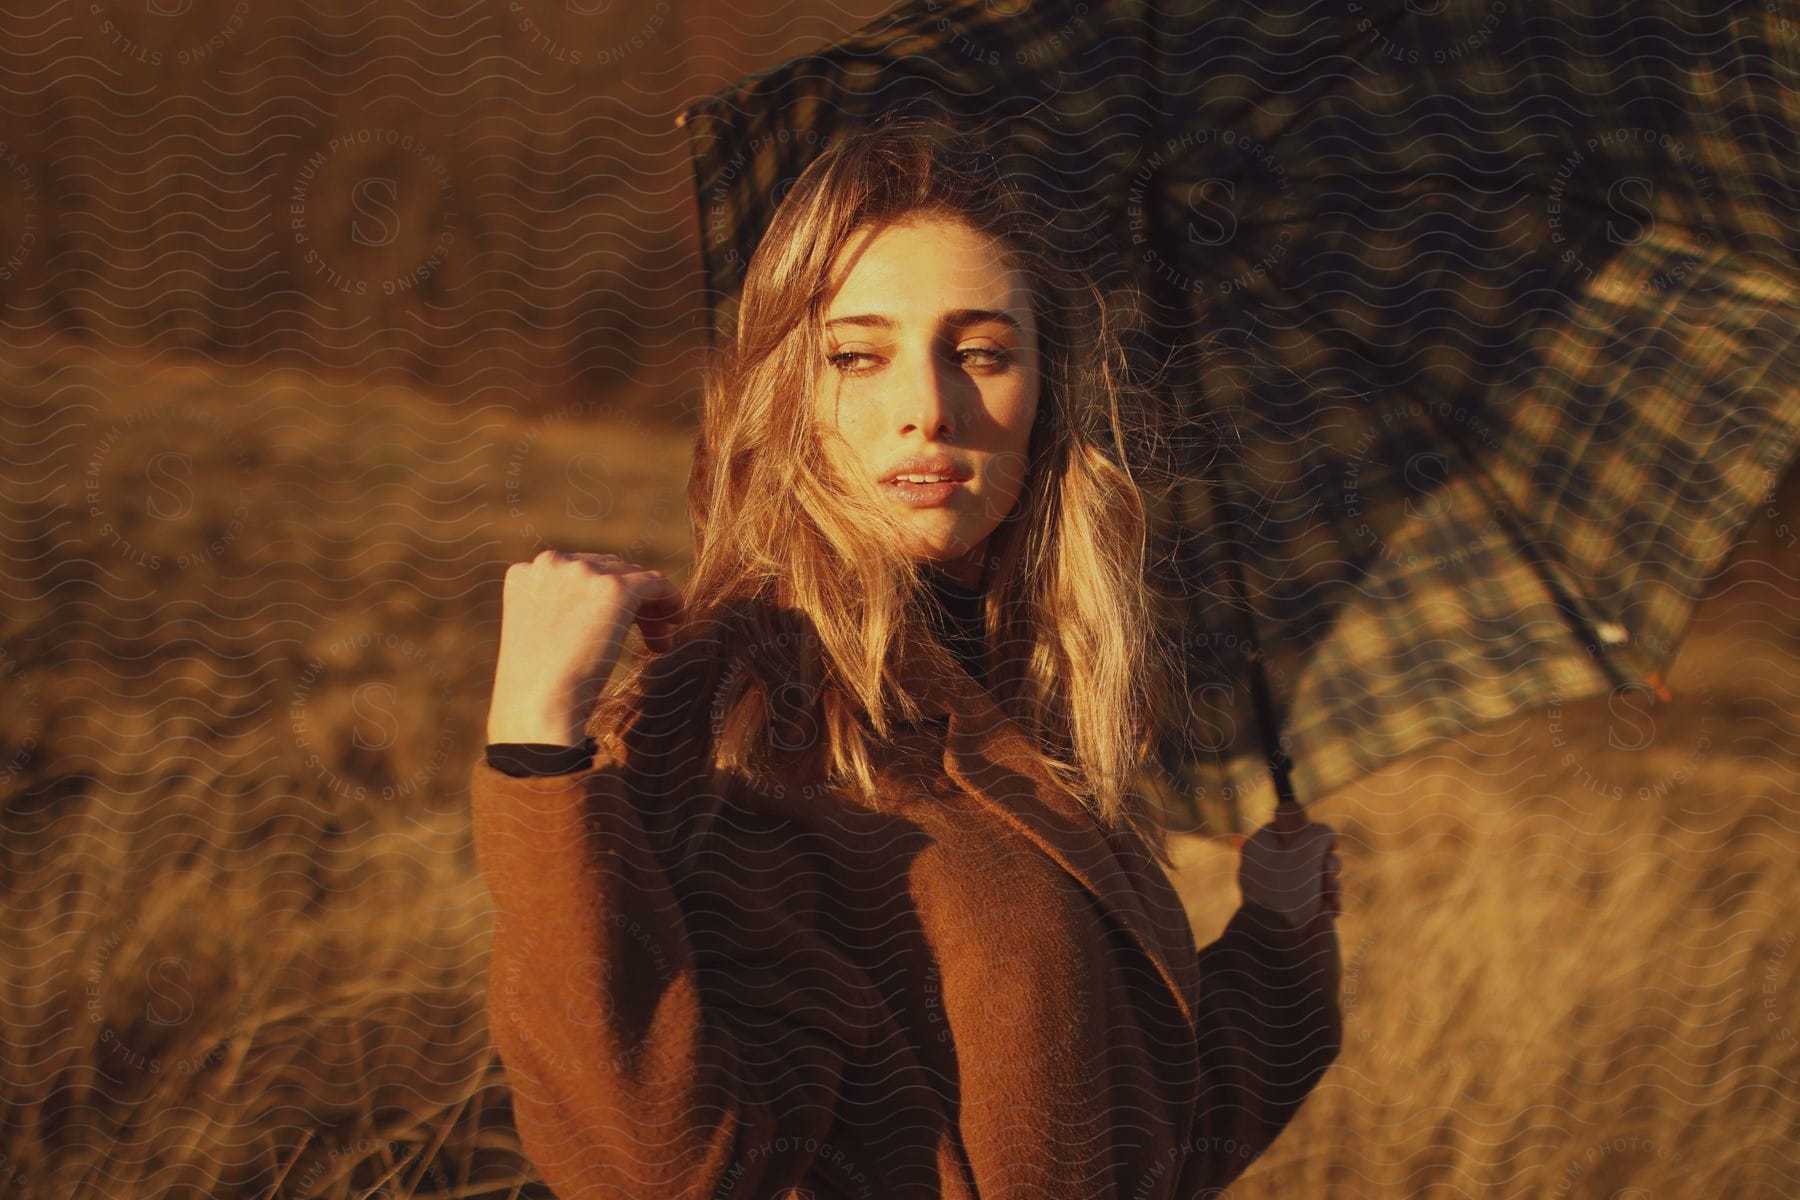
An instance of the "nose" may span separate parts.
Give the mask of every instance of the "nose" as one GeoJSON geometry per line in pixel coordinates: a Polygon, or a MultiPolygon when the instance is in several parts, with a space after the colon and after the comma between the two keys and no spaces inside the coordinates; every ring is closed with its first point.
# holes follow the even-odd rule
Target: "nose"
{"type": "Polygon", "coordinates": [[[920,347],[916,352],[906,355],[907,365],[897,381],[896,408],[895,418],[899,433],[906,434],[923,431],[928,441],[954,436],[957,431],[958,383],[949,366],[931,347],[920,347]]]}

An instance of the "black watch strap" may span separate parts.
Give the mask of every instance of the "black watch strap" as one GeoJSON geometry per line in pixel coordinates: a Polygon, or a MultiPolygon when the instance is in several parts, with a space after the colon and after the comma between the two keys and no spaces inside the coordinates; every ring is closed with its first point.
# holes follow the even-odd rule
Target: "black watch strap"
{"type": "Polygon", "coordinates": [[[488,765],[503,773],[514,776],[551,775],[570,773],[588,768],[597,751],[597,741],[591,736],[576,745],[548,743],[491,743],[486,746],[485,754],[488,765]]]}

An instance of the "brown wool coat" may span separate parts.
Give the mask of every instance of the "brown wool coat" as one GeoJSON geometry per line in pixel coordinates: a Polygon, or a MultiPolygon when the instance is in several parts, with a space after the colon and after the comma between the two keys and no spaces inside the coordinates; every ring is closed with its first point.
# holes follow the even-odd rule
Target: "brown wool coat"
{"type": "Polygon", "coordinates": [[[1186,1200],[1238,1177],[1287,1123],[1341,1048],[1336,937],[1328,916],[1296,931],[1259,906],[1240,906],[1221,936],[1201,951],[1169,878],[1134,835],[1111,834],[1037,775],[1023,734],[964,670],[931,646],[903,657],[899,672],[932,715],[880,761],[885,815],[779,777],[716,773],[704,766],[720,672],[706,641],[692,640],[656,659],[618,756],[602,748],[592,768],[562,776],[513,778],[478,761],[471,776],[475,850],[496,907],[488,996],[492,1034],[508,1069],[521,1144],[560,1200],[679,1198],[1186,1200]]]}

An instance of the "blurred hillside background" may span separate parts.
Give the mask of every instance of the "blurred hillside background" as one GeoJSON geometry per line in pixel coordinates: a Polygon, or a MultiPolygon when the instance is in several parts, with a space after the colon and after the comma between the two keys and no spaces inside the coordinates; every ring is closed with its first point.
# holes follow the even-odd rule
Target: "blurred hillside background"
{"type": "Polygon", "coordinates": [[[688,102],[751,71],[836,39],[883,11],[881,0],[793,0],[749,6],[708,0],[419,0],[268,7],[241,0],[50,0],[9,4],[0,49],[0,296],[6,333],[33,342],[58,334],[97,344],[348,371],[358,380],[411,383],[452,398],[491,388],[520,410],[545,409],[603,390],[643,389],[653,410],[688,406],[687,353],[702,343],[694,182],[675,114],[688,102]]]}
{"type": "MultiPolygon", "coordinates": [[[[695,351],[704,341],[692,183],[674,111],[697,94],[862,24],[878,7],[705,8],[672,0],[326,6],[300,15],[235,4],[159,0],[14,9],[0,51],[8,86],[0,115],[0,555],[0,1197],[544,1197],[511,1132],[505,1072],[484,1031],[489,906],[469,848],[466,775],[480,748],[505,565],[547,546],[610,551],[683,573],[695,351]]],[[[1346,1051],[1294,1123],[1231,1197],[1790,1197],[1800,1190],[1800,702],[1800,476],[1771,487],[1670,672],[1671,704],[1608,696],[1535,713],[1429,749],[1318,806],[1344,837],[1346,1051]]],[[[1237,905],[1231,851],[1212,838],[1178,838],[1178,882],[1203,943],[1237,905]]]]}

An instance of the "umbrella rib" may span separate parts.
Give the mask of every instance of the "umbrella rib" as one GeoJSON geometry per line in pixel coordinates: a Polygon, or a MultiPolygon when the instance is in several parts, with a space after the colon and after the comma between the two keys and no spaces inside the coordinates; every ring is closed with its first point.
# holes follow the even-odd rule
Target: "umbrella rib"
{"type": "MultiPolygon", "coordinates": [[[[1652,214],[1657,224],[1677,228],[1697,239],[1708,234],[1724,238],[1728,232],[1741,233],[1737,228],[1718,224],[1703,224],[1657,211],[1652,214]]],[[[1283,216],[1261,219],[1238,216],[1234,223],[1239,230],[1258,232],[1286,227],[1303,227],[1309,222],[1300,216],[1283,216]]],[[[1583,192],[1564,189],[1557,198],[1592,210],[1618,216],[1618,212],[1601,199],[1583,192]]],[[[1535,197],[1550,198],[1557,195],[1534,180],[1520,178],[1509,181],[1513,190],[1535,197]]],[[[1440,171],[1391,177],[1391,182],[1398,188],[1445,178],[1440,171]]],[[[1464,193],[1471,189],[1437,186],[1394,193],[1414,197],[1464,193]]],[[[1301,183],[1320,183],[1334,178],[1326,173],[1297,177],[1301,183]]],[[[1507,189],[1495,188],[1496,193],[1507,189]]]]}
{"type": "MultiPolygon", "coordinates": [[[[1365,45],[1373,45],[1384,38],[1387,33],[1407,18],[1406,8],[1402,5],[1388,23],[1377,25],[1372,21],[1368,36],[1362,40],[1365,45]]],[[[1722,238],[1725,226],[1697,225],[1690,221],[1657,213],[1656,220],[1676,226],[1697,237],[1708,230],[1717,230],[1722,238]]],[[[1617,211],[1604,204],[1603,200],[1578,191],[1569,190],[1563,193],[1570,199],[1596,210],[1617,211]]],[[[1552,196],[1551,188],[1528,186],[1536,181],[1530,176],[1522,178],[1504,177],[1507,181],[1526,185],[1521,190],[1540,197],[1552,196]]],[[[1350,77],[1346,74],[1337,78],[1325,91],[1335,90],[1335,82],[1347,82],[1350,77]]],[[[1294,119],[1307,109],[1308,105],[1296,105],[1294,119]]],[[[1425,173],[1413,176],[1414,180],[1429,178],[1425,173]]],[[[1357,40],[1352,37],[1339,44],[1348,44],[1357,40]]],[[[1733,231],[1742,235],[1744,229],[1737,227],[1733,231]]]]}
{"type": "MultiPolygon", "coordinates": [[[[1600,642],[1587,619],[1557,578],[1538,535],[1526,532],[1499,484],[1481,458],[1471,450],[1462,434],[1446,421],[1429,403],[1420,403],[1430,420],[1455,448],[1463,460],[1471,466],[1475,484],[1489,508],[1503,524],[1516,545],[1520,547],[1552,601],[1582,638],[1584,647],[1616,687],[1630,682],[1614,661],[1600,650],[1600,642]]],[[[1348,336],[1347,332],[1323,311],[1312,306],[1303,297],[1270,280],[1269,287],[1281,295],[1292,299],[1296,309],[1317,319],[1320,327],[1348,336]]],[[[1417,391],[1395,384],[1395,390],[1425,400],[1417,391]]],[[[1374,358],[1374,346],[1366,346],[1364,358],[1374,358]]],[[[1380,365],[1391,369],[1394,363],[1383,360],[1380,365]]]]}
{"type": "Polygon", "coordinates": [[[1630,682],[1613,659],[1600,649],[1601,643],[1587,618],[1556,576],[1536,534],[1525,532],[1491,473],[1470,448],[1464,436],[1429,404],[1424,404],[1428,419],[1457,449],[1462,458],[1473,466],[1474,481],[1489,509],[1501,522],[1514,542],[1524,550],[1529,563],[1554,604],[1578,633],[1586,650],[1617,688],[1630,682]]]}
{"type": "MultiPolygon", "coordinates": [[[[1726,233],[1726,226],[1714,224],[1698,224],[1688,219],[1672,216],[1660,211],[1652,210],[1652,216],[1656,223],[1674,226],[1697,238],[1703,234],[1712,233],[1723,239],[1726,233]]],[[[1617,210],[1606,204],[1603,199],[1580,190],[1566,189],[1560,195],[1561,199],[1574,202],[1596,211],[1604,211],[1615,216],[1619,215],[1617,210]]],[[[1550,198],[1557,194],[1551,189],[1540,185],[1537,179],[1527,176],[1515,180],[1518,190],[1537,197],[1550,198]]],[[[1741,236],[1742,230],[1732,229],[1741,236]]]]}

